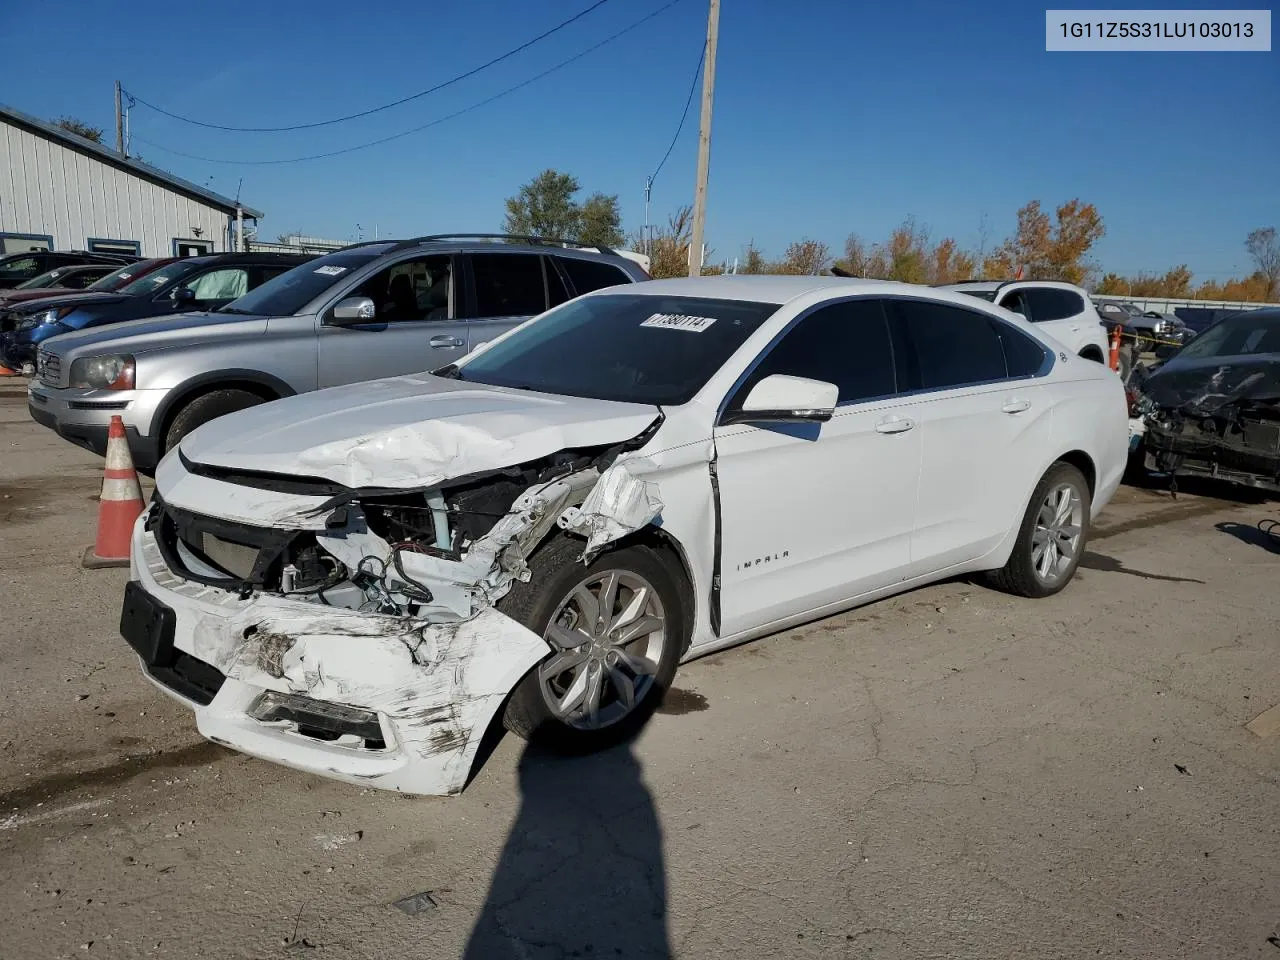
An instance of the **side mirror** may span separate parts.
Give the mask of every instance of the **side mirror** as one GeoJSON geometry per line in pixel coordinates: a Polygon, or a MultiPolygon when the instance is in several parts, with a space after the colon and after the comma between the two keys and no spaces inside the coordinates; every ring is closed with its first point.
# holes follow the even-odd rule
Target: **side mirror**
{"type": "Polygon", "coordinates": [[[796,376],[776,374],[764,378],[753,387],[743,402],[741,409],[727,412],[721,422],[725,424],[747,422],[775,422],[790,423],[823,422],[831,420],[838,398],[839,389],[835,384],[796,376]]]}
{"type": "Polygon", "coordinates": [[[374,320],[376,315],[376,308],[373,300],[367,297],[350,297],[340,301],[331,311],[329,323],[336,325],[366,323],[374,320]]]}
{"type": "Polygon", "coordinates": [[[196,298],[194,290],[189,287],[181,287],[174,291],[174,302],[178,304],[186,304],[194,302],[196,298]]]}

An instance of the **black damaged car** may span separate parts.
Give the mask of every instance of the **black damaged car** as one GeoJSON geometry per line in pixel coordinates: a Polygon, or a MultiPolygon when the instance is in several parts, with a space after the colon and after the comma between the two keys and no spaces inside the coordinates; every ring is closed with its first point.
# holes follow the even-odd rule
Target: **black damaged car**
{"type": "Polygon", "coordinates": [[[1146,468],[1173,476],[1207,476],[1280,494],[1280,309],[1265,309],[1234,314],[1207,329],[1139,385],[1138,409],[1145,421],[1146,468]]]}

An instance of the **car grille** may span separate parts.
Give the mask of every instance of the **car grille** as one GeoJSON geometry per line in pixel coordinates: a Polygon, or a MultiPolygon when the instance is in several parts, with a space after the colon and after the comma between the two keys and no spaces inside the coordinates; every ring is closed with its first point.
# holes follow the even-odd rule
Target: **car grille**
{"type": "Polygon", "coordinates": [[[61,386],[62,365],[61,358],[57,355],[44,350],[40,350],[37,357],[37,372],[42,382],[54,386],[61,386]]]}

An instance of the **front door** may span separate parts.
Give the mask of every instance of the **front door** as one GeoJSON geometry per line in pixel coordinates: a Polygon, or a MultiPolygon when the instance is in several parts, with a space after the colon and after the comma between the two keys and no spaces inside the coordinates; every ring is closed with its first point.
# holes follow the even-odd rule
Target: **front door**
{"type": "Polygon", "coordinates": [[[1021,517],[1049,452],[1051,416],[1045,394],[1034,378],[1051,361],[1048,349],[1011,325],[983,313],[932,301],[896,300],[891,307],[899,353],[906,358],[913,398],[908,415],[918,422],[923,444],[912,548],[912,576],[931,573],[984,555],[997,545],[1021,517]]]}
{"type": "Polygon", "coordinates": [[[721,512],[721,634],[727,636],[870,592],[902,579],[909,560],[921,450],[920,432],[899,393],[886,316],[880,301],[857,299],[820,307],[800,320],[770,349],[730,399],[727,409],[739,408],[751,388],[765,376],[781,373],[837,383],[839,404],[831,421],[820,424],[732,424],[715,429],[716,468],[721,512]]]}
{"type": "Polygon", "coordinates": [[[447,365],[466,354],[467,325],[456,318],[453,258],[443,253],[404,260],[375,274],[346,296],[371,298],[375,305],[375,317],[367,323],[347,325],[321,324],[318,355],[318,380],[320,388],[385,377],[427,372],[447,365]]]}

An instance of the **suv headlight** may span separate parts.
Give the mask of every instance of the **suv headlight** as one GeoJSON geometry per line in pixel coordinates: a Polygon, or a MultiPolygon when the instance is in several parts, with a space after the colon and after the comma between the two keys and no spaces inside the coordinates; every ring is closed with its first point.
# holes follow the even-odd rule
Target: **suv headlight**
{"type": "Polygon", "coordinates": [[[33,319],[35,323],[41,325],[58,323],[64,317],[71,313],[75,307],[65,306],[60,308],[53,308],[41,311],[34,315],[33,319]]]}
{"type": "Polygon", "coordinates": [[[1173,324],[1167,320],[1158,320],[1153,327],[1153,331],[1157,334],[1167,334],[1173,332],[1173,324]]]}
{"type": "Polygon", "coordinates": [[[84,388],[126,390],[135,389],[135,361],[131,355],[105,355],[95,357],[77,359],[73,361],[70,371],[69,386],[73,388],[84,388]]]}

